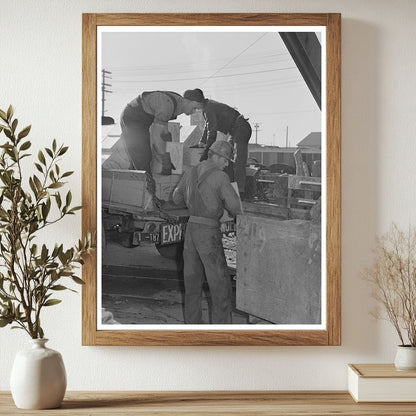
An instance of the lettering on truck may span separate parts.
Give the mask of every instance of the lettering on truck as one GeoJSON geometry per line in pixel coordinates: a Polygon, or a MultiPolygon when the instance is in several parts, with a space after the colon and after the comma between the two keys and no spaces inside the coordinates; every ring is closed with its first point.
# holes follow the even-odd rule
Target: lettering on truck
{"type": "Polygon", "coordinates": [[[181,223],[177,224],[163,224],[161,228],[161,242],[162,244],[166,244],[178,242],[182,240],[183,230],[183,225],[184,224],[181,223]]]}

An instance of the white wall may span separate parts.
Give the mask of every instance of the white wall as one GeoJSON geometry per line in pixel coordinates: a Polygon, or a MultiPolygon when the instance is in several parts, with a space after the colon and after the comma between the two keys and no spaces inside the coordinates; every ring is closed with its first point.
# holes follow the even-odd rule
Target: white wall
{"type": "MultiPolygon", "coordinates": [[[[48,145],[54,137],[70,146],[69,156],[63,164],[77,171],[70,184],[76,199],[80,199],[81,165],[81,12],[342,12],[342,347],[81,347],[81,297],[71,293],[65,294],[63,303],[46,311],[44,322],[51,347],[60,351],[66,364],[69,390],[143,390],[346,389],[346,364],[352,362],[392,362],[397,340],[389,324],[374,321],[369,315],[372,305],[369,288],[359,279],[359,272],[369,261],[375,236],[385,231],[393,220],[403,226],[415,221],[416,91],[415,71],[416,3],[412,0],[227,0],[156,0],[152,1],[126,0],[0,0],[0,108],[4,109],[10,103],[14,104],[22,124],[33,124],[31,138],[35,148],[48,145]]],[[[26,347],[28,337],[23,332],[1,329],[0,334],[0,390],[8,390],[8,380],[15,351],[26,347]]],[[[80,235],[80,215],[47,238],[58,239],[69,244],[80,235]]]]}

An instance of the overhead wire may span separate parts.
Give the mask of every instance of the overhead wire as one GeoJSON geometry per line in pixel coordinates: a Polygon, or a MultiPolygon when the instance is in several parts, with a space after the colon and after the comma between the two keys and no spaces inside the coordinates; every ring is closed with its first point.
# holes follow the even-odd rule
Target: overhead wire
{"type": "Polygon", "coordinates": [[[210,79],[215,77],[217,73],[218,73],[226,67],[249,49],[255,44],[267,35],[268,33],[266,32],[258,38],[251,44],[242,51],[228,62],[223,66],[216,71],[210,76],[206,78],[203,82],[199,84],[199,87],[203,85],[204,83],[210,79]]]}
{"type": "MultiPolygon", "coordinates": [[[[273,72],[287,70],[297,69],[296,65],[291,67],[277,68],[269,70],[257,71],[242,73],[230,74],[211,76],[207,78],[203,77],[181,78],[166,79],[160,80],[162,79],[156,80],[122,80],[116,81],[118,80],[112,80],[113,84],[117,82],[120,83],[126,83],[149,82],[163,82],[182,81],[186,81],[204,79],[206,80],[203,83],[213,78],[226,78],[230,77],[239,76],[249,75],[263,73],[273,72]]],[[[198,85],[201,86],[202,84],[198,85]]]]}
{"type": "MultiPolygon", "coordinates": [[[[206,72],[210,69],[205,69],[200,66],[196,69],[189,69],[189,67],[182,65],[181,67],[177,66],[178,70],[172,70],[171,66],[167,67],[165,66],[156,68],[159,70],[153,70],[151,71],[154,76],[156,71],[156,73],[161,74],[168,73],[172,75],[178,74],[191,73],[206,72]],[[182,70],[183,68],[187,68],[186,70],[182,70]]],[[[289,59],[285,58],[279,60],[275,60],[268,62],[265,61],[261,62],[250,63],[242,65],[233,65],[227,68],[228,70],[251,67],[262,66],[266,67],[270,65],[285,62],[290,63],[289,59]]],[[[112,74],[121,77],[141,76],[140,73],[142,70],[138,69],[126,69],[127,73],[119,72],[111,67],[105,67],[112,72],[112,74]]],[[[144,72],[151,72],[147,69],[143,69],[143,73],[144,72]]]]}
{"type": "MultiPolygon", "coordinates": [[[[123,66],[103,65],[108,69],[113,71],[136,70],[152,70],[161,68],[161,64],[156,64],[154,65],[123,66]]],[[[289,57],[288,52],[274,53],[269,54],[267,50],[264,52],[248,55],[242,59],[246,61],[256,61],[260,59],[266,59],[276,57],[289,57]]],[[[205,60],[198,62],[198,66],[201,67],[207,66],[212,67],[213,64],[224,62],[228,58],[212,58],[205,60]]],[[[171,62],[170,61],[169,66],[164,65],[163,68],[168,68],[169,70],[172,68],[181,67],[185,66],[184,65],[182,60],[176,64],[171,62]]],[[[234,57],[224,65],[227,66],[238,57],[234,57]]]]}

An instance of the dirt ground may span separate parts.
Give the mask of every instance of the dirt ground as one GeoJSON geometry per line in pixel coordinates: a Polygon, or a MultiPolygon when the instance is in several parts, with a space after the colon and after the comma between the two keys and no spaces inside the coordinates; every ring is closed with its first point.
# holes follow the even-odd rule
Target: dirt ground
{"type": "MultiPolygon", "coordinates": [[[[158,252],[154,245],[148,244],[133,248],[127,248],[115,243],[109,242],[103,253],[102,260],[102,307],[112,313],[115,321],[121,324],[183,324],[183,300],[184,294],[183,277],[180,263],[163,257],[158,252]]],[[[248,315],[235,309],[235,282],[231,274],[234,292],[233,300],[234,304],[232,316],[233,324],[248,324],[248,315]]],[[[210,323],[210,299],[208,287],[206,284],[202,306],[203,310],[203,323],[210,323]]],[[[233,254],[232,240],[226,250],[226,256],[229,264],[235,265],[235,250],[233,254]]]]}

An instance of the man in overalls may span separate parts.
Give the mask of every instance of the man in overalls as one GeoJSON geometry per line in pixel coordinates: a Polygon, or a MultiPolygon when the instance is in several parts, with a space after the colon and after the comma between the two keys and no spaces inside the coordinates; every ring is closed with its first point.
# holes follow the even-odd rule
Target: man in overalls
{"type": "Polygon", "coordinates": [[[228,140],[236,149],[236,157],[234,165],[227,168],[226,171],[229,176],[231,181],[236,181],[241,195],[244,194],[246,177],[246,167],[248,155],[248,144],[252,133],[252,129],[247,119],[235,109],[226,104],[209,99],[207,99],[204,106],[203,113],[206,121],[204,131],[200,141],[200,146],[205,148],[203,155],[201,157],[201,161],[207,159],[209,148],[221,135],[223,139],[228,140]]]}
{"type": "Polygon", "coordinates": [[[219,221],[224,212],[224,207],[233,217],[241,212],[241,204],[237,193],[232,186],[228,176],[223,170],[231,160],[232,152],[232,145],[225,141],[218,141],[211,146],[207,159],[187,172],[183,176],[173,194],[174,203],[181,204],[185,203],[189,210],[190,216],[186,229],[183,258],[184,262],[185,308],[185,324],[200,324],[202,317],[201,303],[203,290],[204,274],[208,283],[212,301],[212,324],[226,324],[231,323],[232,302],[232,287],[222,243],[222,235],[219,221]]]}
{"type": "MultiPolygon", "coordinates": [[[[183,114],[189,115],[198,109],[202,109],[205,102],[205,97],[200,89],[186,90],[183,96],[174,92],[166,91],[158,91],[144,92],[126,106],[121,115],[120,122],[122,133],[118,146],[112,154],[103,164],[103,168],[112,169],[127,169],[144,170],[150,173],[152,156],[150,141],[150,135],[149,128],[154,123],[162,126],[161,138],[166,141],[171,141],[172,137],[168,130],[168,121],[176,119],[178,115],[183,114]]],[[[164,166],[163,174],[170,174],[170,159],[169,166],[164,166]]]]}

